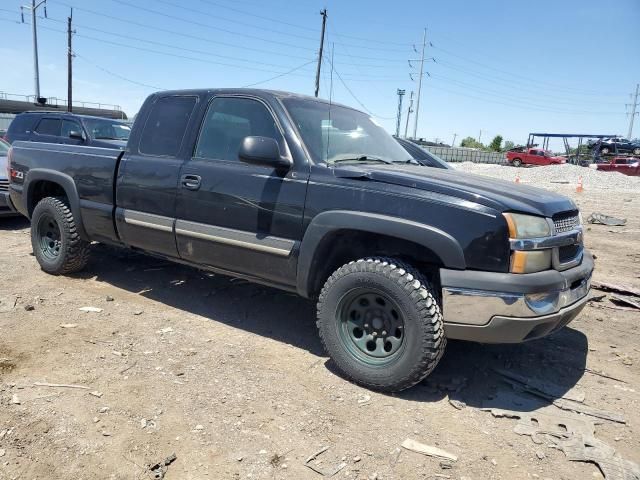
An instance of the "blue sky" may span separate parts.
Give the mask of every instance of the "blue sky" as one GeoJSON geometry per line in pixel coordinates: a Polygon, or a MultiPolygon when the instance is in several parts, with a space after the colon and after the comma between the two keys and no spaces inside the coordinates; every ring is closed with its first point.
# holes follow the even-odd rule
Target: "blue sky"
{"type": "MultiPolygon", "coordinates": [[[[420,48],[423,28],[427,27],[428,55],[437,61],[424,64],[431,77],[424,78],[418,136],[450,143],[453,137],[478,136],[481,129],[484,143],[498,133],[517,143],[525,142],[529,131],[608,133],[627,135],[628,121],[624,106],[640,77],[640,0],[551,0],[525,1],[403,0],[393,2],[373,0],[305,0],[47,0],[48,19],[38,19],[42,95],[62,98],[66,97],[66,18],[73,5],[75,30],[74,99],[119,104],[130,116],[136,112],[147,94],[158,88],[235,87],[257,83],[262,87],[313,94],[315,69],[321,22],[320,8],[328,8],[328,24],[320,96],[328,98],[331,84],[330,65],[332,47],[334,53],[333,100],[370,111],[390,132],[395,132],[396,88],[406,89],[405,113],[410,89],[415,91],[418,67],[413,46],[420,48]]],[[[1,60],[0,91],[22,94],[33,94],[31,26],[20,24],[19,6],[28,0],[0,0],[1,60]]],[[[636,121],[635,137],[640,136],[640,121],[636,121]]]]}

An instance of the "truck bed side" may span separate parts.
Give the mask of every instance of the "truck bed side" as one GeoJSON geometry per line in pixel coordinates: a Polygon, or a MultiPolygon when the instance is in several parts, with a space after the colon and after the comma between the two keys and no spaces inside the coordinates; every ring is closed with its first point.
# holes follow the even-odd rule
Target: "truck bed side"
{"type": "Polygon", "coordinates": [[[77,221],[81,236],[88,240],[111,242],[118,242],[113,220],[114,202],[114,186],[118,162],[124,152],[119,150],[95,147],[25,142],[14,142],[12,154],[12,168],[21,173],[22,179],[11,178],[11,198],[17,209],[23,214],[29,217],[39,200],[47,196],[65,195],[77,221]]]}

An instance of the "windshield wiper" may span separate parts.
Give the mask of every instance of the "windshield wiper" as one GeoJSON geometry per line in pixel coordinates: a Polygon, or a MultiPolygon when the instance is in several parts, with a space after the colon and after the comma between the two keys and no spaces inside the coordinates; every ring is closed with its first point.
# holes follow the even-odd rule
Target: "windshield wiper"
{"type": "Polygon", "coordinates": [[[336,163],[353,161],[364,162],[378,162],[386,164],[393,164],[394,162],[378,157],[372,156],[368,156],[364,155],[362,156],[356,157],[340,158],[332,161],[331,163],[336,163]]]}
{"type": "Polygon", "coordinates": [[[97,136],[93,138],[97,139],[114,140],[120,140],[119,138],[107,136],[97,136]]]}

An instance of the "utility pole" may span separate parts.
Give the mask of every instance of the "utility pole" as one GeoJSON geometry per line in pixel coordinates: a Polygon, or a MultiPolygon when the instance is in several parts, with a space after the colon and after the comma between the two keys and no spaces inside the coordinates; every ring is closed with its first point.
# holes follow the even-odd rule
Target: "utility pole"
{"type": "Polygon", "coordinates": [[[315,96],[317,99],[318,95],[320,86],[320,79],[321,67],[323,55],[323,50],[325,31],[326,25],[327,11],[325,7],[320,13],[322,17],[322,26],[320,44],[318,59],[316,76],[315,87],[315,96]]]}
{"type": "Polygon", "coordinates": [[[412,106],[413,108],[413,101],[414,93],[412,90],[410,93],[410,101],[407,114],[405,127],[404,138],[407,138],[409,121],[411,114],[413,111],[412,106]]]}
{"type": "Polygon", "coordinates": [[[426,27],[423,33],[423,42],[422,46],[420,66],[416,104],[414,123],[413,136],[414,139],[417,138],[417,131],[419,115],[421,92],[421,88],[424,71],[425,48],[426,46],[426,27]]]}
{"type": "MultiPolygon", "coordinates": [[[[36,103],[40,103],[41,94],[40,94],[39,71],[38,53],[37,36],[37,26],[36,22],[37,14],[37,9],[44,4],[44,12],[46,18],[46,0],[42,0],[36,4],[36,0],[31,0],[31,5],[21,6],[21,12],[25,9],[31,10],[31,22],[32,26],[33,48],[34,72],[35,94],[35,99],[36,103]]],[[[21,17],[24,24],[24,16],[21,17]]]]}
{"type": "Polygon", "coordinates": [[[480,130],[479,133],[478,139],[478,143],[482,142],[481,141],[482,130],[480,130]]]}
{"type": "Polygon", "coordinates": [[[397,93],[399,101],[398,105],[398,109],[396,127],[396,137],[399,137],[400,133],[400,127],[402,111],[402,103],[403,97],[405,94],[405,90],[403,89],[397,89],[397,93]]]}
{"type": "Polygon", "coordinates": [[[630,141],[632,139],[632,135],[634,123],[635,115],[637,114],[636,109],[639,105],[638,100],[640,84],[637,84],[636,87],[633,103],[629,105],[627,105],[632,107],[629,128],[627,137],[630,141]]]}
{"type": "Polygon", "coordinates": [[[453,138],[451,146],[454,147],[455,145],[455,141],[457,137],[457,133],[454,133],[453,136],[453,138]]]}
{"type": "Polygon", "coordinates": [[[71,8],[70,16],[68,17],[67,28],[68,52],[68,84],[67,107],[67,111],[72,113],[72,61],[73,57],[72,42],[72,23],[73,9],[71,8]]]}

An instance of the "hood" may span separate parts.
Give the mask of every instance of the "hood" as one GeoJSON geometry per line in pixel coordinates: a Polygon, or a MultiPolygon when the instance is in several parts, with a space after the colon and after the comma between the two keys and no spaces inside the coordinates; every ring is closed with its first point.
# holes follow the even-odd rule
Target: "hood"
{"type": "Polygon", "coordinates": [[[577,208],[571,199],[563,195],[537,188],[459,171],[455,169],[448,170],[403,164],[391,165],[366,164],[362,165],[335,167],[334,173],[337,177],[357,179],[404,186],[424,191],[440,193],[483,205],[501,211],[512,211],[550,217],[559,212],[573,210],[577,208]]]}
{"type": "Polygon", "coordinates": [[[127,145],[127,141],[118,140],[98,139],[92,139],[91,143],[90,145],[95,147],[110,148],[119,149],[123,150],[127,145]]]}

